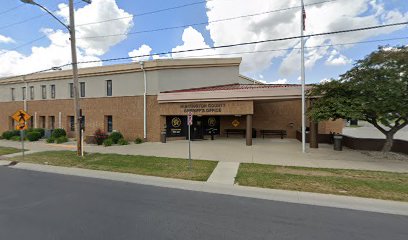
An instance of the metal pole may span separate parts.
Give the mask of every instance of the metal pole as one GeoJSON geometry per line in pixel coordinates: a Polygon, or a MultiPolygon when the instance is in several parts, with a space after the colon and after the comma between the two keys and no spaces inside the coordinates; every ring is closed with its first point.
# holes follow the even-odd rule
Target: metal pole
{"type": "Polygon", "coordinates": [[[301,81],[302,101],[302,148],[302,152],[305,153],[306,151],[306,138],[305,109],[305,66],[304,51],[305,43],[303,35],[304,37],[304,23],[305,25],[304,16],[304,2],[305,1],[301,0],[302,9],[301,10],[301,81]]]}
{"type": "Polygon", "coordinates": [[[188,125],[188,141],[189,145],[188,143],[189,147],[189,169],[190,171],[192,167],[191,152],[191,125],[188,125]]]}
{"type": "Polygon", "coordinates": [[[20,130],[20,134],[22,146],[22,157],[24,163],[25,156],[24,141],[24,130],[20,130]]]}
{"type": "Polygon", "coordinates": [[[77,146],[77,155],[81,157],[82,147],[81,139],[80,116],[80,109],[79,94],[78,71],[77,61],[76,42],[75,31],[74,8],[74,4],[73,0],[69,0],[69,10],[70,24],[69,28],[71,44],[72,63],[73,73],[74,100],[75,123],[75,127],[77,146]]]}
{"type": "Polygon", "coordinates": [[[143,62],[140,63],[144,76],[144,93],[143,97],[144,103],[144,110],[143,108],[144,114],[144,130],[143,128],[144,135],[144,139],[146,142],[147,138],[147,77],[143,62]]]}

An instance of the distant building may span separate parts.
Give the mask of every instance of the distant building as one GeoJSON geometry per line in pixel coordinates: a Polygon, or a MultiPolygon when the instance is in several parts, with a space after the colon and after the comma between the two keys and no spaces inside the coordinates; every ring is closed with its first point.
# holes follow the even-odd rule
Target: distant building
{"type": "MultiPolygon", "coordinates": [[[[211,133],[225,137],[227,132],[237,135],[242,134],[247,137],[247,143],[251,144],[252,136],[259,136],[260,130],[285,130],[288,138],[296,138],[296,132],[301,126],[301,93],[299,85],[265,85],[239,74],[240,57],[223,59],[153,60],[142,64],[136,63],[79,69],[79,89],[82,113],[84,117],[85,135],[90,136],[99,128],[107,132],[120,131],[127,139],[144,138],[148,141],[159,141],[161,132],[166,131],[168,137],[176,139],[186,138],[187,132],[187,113],[193,111],[194,117],[191,135],[195,138],[201,138],[211,133]],[[145,90],[144,73],[146,77],[146,119],[145,121],[144,100],[145,90]]],[[[13,129],[15,125],[11,117],[13,113],[24,106],[23,100],[27,98],[27,112],[33,116],[29,123],[30,127],[51,129],[64,128],[72,138],[75,134],[74,124],[72,70],[27,75],[24,79],[19,77],[0,79],[0,132],[13,129]]],[[[319,133],[342,132],[343,121],[320,122],[319,133]]]]}

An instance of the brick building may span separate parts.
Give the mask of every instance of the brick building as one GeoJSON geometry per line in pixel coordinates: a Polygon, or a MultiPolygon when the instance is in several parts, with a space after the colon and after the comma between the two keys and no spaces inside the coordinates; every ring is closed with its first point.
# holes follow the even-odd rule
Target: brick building
{"type": "MultiPolygon", "coordinates": [[[[161,132],[166,131],[169,138],[179,139],[186,137],[187,112],[194,112],[192,135],[196,138],[203,138],[211,132],[224,137],[227,130],[241,130],[246,131],[247,143],[251,144],[250,138],[261,130],[285,130],[288,138],[294,138],[301,125],[301,93],[299,85],[264,85],[239,74],[240,58],[217,59],[155,60],[142,64],[136,63],[79,69],[80,95],[80,103],[85,125],[85,135],[90,136],[99,128],[107,132],[121,131],[127,139],[144,138],[148,141],[159,141],[161,132]]],[[[72,70],[36,74],[19,77],[0,79],[0,132],[13,129],[14,125],[11,115],[26,104],[27,110],[33,117],[29,123],[31,127],[51,129],[64,128],[72,138],[74,134],[74,120],[72,70]]],[[[341,121],[319,123],[319,133],[341,132],[343,126],[341,121]]]]}

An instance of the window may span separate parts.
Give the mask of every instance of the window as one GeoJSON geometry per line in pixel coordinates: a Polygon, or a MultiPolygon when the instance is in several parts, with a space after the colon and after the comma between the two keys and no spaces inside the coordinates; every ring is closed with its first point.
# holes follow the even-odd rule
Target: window
{"type": "Polygon", "coordinates": [[[75,120],[74,116],[69,116],[69,127],[70,131],[75,131],[75,120]]]}
{"type": "Polygon", "coordinates": [[[14,101],[15,99],[15,88],[11,88],[11,100],[14,101]]]}
{"type": "Polygon", "coordinates": [[[70,98],[74,98],[74,87],[73,83],[69,83],[70,98]]]}
{"type": "Polygon", "coordinates": [[[35,97],[34,86],[30,86],[30,99],[33,100],[34,100],[35,97]]]}
{"type": "Polygon", "coordinates": [[[106,128],[106,132],[113,132],[113,120],[112,116],[105,116],[106,126],[105,124],[106,128]]]}
{"type": "Polygon", "coordinates": [[[45,130],[46,126],[46,117],[44,116],[40,116],[40,128],[44,128],[45,130]]]}
{"type": "Polygon", "coordinates": [[[47,92],[46,85],[42,85],[41,87],[42,91],[42,99],[47,99],[47,92]]]}
{"type": "Polygon", "coordinates": [[[51,97],[51,99],[55,99],[56,95],[56,89],[55,85],[50,85],[51,97]]]}
{"type": "Polygon", "coordinates": [[[26,100],[26,87],[22,87],[22,100],[26,100]]]}
{"type": "Polygon", "coordinates": [[[112,80],[108,80],[106,81],[106,85],[107,89],[106,87],[107,93],[106,91],[107,96],[112,96],[112,80]]]}
{"type": "Polygon", "coordinates": [[[55,129],[55,116],[49,116],[49,129],[55,129]]]}
{"type": "Polygon", "coordinates": [[[85,97],[85,82],[80,82],[80,97],[85,97]]]}

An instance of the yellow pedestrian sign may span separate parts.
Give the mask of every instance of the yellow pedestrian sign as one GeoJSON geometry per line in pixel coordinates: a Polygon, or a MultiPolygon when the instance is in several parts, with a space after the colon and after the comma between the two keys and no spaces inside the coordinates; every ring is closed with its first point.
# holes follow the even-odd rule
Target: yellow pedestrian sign
{"type": "Polygon", "coordinates": [[[21,110],[17,111],[14,115],[13,113],[12,118],[16,121],[21,124],[22,123],[24,123],[28,121],[31,117],[30,115],[23,110],[21,110]]]}
{"type": "Polygon", "coordinates": [[[22,123],[18,123],[16,126],[16,130],[24,130],[28,129],[28,125],[24,122],[22,123]]]}

